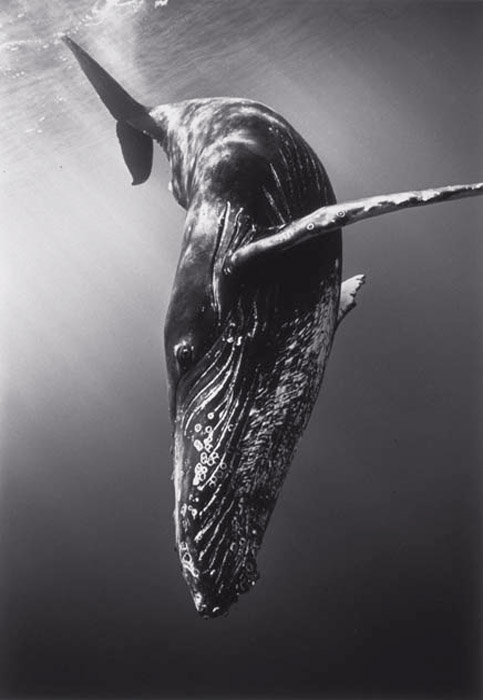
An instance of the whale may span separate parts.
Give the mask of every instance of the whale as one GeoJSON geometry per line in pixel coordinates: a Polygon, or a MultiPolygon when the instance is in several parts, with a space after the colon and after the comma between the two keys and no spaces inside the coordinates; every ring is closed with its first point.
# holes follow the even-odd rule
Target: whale
{"type": "Polygon", "coordinates": [[[319,393],[336,332],[343,319],[355,307],[357,294],[365,280],[363,273],[342,281],[342,229],[359,221],[408,208],[483,194],[483,183],[456,185],[373,196],[338,204],[325,167],[305,140],[282,116],[264,104],[241,98],[200,98],[148,107],[136,100],[78,44],[65,35],[63,39],[114,120],[122,154],[135,186],[145,182],[151,174],[154,142],[163,148],[171,168],[170,190],[186,212],[180,255],[166,318],[164,334],[170,417],[172,423],[175,538],[181,569],[197,611],[204,619],[222,615],[258,581],[257,556],[281,489],[319,393]]]}

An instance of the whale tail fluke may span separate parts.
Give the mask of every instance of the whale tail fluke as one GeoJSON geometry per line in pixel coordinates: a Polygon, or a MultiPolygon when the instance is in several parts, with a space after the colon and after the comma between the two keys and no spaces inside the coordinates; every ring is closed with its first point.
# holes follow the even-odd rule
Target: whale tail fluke
{"type": "Polygon", "coordinates": [[[154,130],[156,126],[150,116],[148,108],[137,101],[104,69],[85,51],[68,36],[63,36],[63,41],[73,53],[84,73],[108,110],[117,122],[117,133],[125,162],[133,178],[133,185],[140,184],[146,181],[151,173],[153,157],[153,146],[152,137],[144,132],[154,130]]]}
{"type": "Polygon", "coordinates": [[[136,185],[144,183],[149,177],[151,173],[153,161],[153,141],[151,137],[133,127],[128,122],[118,121],[116,129],[117,134],[124,160],[132,176],[132,185],[136,185]]]}
{"type": "Polygon", "coordinates": [[[137,101],[104,69],[85,51],[68,36],[64,36],[62,39],[72,52],[80,65],[84,73],[96,91],[103,103],[115,119],[119,121],[132,121],[140,118],[144,116],[148,113],[148,109],[137,101]]]}

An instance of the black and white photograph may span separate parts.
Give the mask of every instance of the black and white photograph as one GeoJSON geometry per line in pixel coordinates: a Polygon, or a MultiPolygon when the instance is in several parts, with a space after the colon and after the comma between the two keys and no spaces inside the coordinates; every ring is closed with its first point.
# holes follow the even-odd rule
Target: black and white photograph
{"type": "Polygon", "coordinates": [[[478,700],[482,694],[483,299],[483,2],[476,0],[5,0],[0,7],[0,440],[0,699],[5,700],[296,700],[478,700]]]}

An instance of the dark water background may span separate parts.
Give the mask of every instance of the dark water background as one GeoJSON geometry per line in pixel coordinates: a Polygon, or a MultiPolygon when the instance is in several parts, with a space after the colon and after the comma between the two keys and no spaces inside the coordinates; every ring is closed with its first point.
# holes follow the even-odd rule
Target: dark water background
{"type": "Polygon", "coordinates": [[[482,200],[469,200],[406,212],[351,227],[345,235],[345,277],[364,271],[369,275],[358,306],[339,330],[321,395],[274,514],[260,557],[261,579],[226,618],[203,622],[195,613],[174,552],[170,442],[161,329],[177,259],[183,214],[167,191],[168,167],[158,150],[152,177],[144,186],[131,189],[110,118],[58,36],[66,30],[148,105],[196,96],[231,95],[259,99],[285,114],[326,163],[339,199],[483,179],[482,144],[483,4],[478,2],[328,2],[312,0],[150,0],[55,2],[8,0],[1,5],[0,162],[1,193],[0,318],[2,396],[0,498],[0,586],[1,696],[256,697],[476,697],[480,674],[481,502],[482,200]]]}

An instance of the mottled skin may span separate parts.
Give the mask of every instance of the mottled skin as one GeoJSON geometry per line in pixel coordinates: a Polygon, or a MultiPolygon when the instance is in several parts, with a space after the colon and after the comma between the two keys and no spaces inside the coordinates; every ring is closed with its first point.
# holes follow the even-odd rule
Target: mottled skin
{"type": "Polygon", "coordinates": [[[187,212],[182,248],[165,327],[165,338],[174,439],[175,516],[177,543],[185,576],[199,612],[208,617],[223,613],[257,579],[255,557],[295,449],[315,402],[336,327],[340,292],[341,236],[339,231],[263,262],[232,276],[226,270],[226,260],[241,244],[270,234],[278,227],[336,200],[323,166],[308,145],[284,119],[265,106],[249,100],[221,99],[194,100],[155,109],[149,114],[162,129],[161,141],[172,167],[172,192],[187,212]]]}

